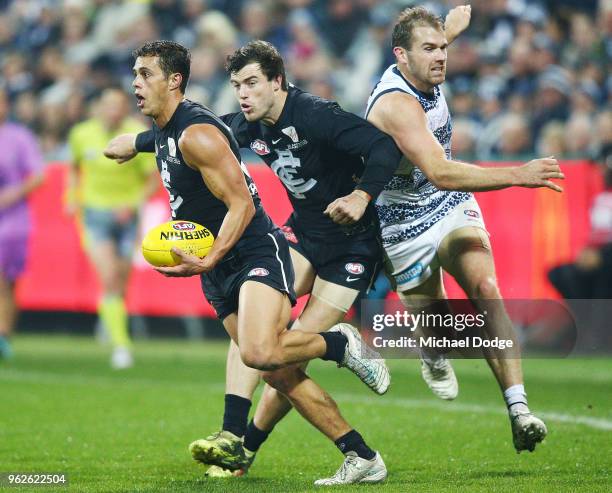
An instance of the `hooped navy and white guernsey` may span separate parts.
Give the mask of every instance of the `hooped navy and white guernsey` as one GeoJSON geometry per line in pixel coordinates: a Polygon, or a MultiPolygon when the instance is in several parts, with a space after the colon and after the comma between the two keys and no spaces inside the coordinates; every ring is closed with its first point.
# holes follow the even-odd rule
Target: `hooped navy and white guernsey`
{"type": "MultiPolygon", "coordinates": [[[[421,235],[439,221],[448,215],[460,204],[472,198],[472,193],[440,190],[430,182],[421,170],[403,157],[394,176],[377,199],[376,208],[380,222],[383,245],[390,246],[421,235]]],[[[405,79],[396,65],[391,65],[384,73],[369,97],[366,112],[366,118],[380,97],[391,92],[403,92],[417,99],[425,112],[429,128],[445,151],[447,158],[451,158],[452,121],[445,97],[439,86],[435,86],[433,94],[423,93],[405,79]]]]}

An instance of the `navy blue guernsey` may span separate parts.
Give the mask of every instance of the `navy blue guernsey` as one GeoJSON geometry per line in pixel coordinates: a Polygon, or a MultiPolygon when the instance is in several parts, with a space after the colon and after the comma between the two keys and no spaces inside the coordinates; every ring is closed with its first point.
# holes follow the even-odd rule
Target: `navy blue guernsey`
{"type": "Polygon", "coordinates": [[[228,209],[225,204],[215,196],[207,187],[200,172],[192,168],[185,163],[178,144],[180,138],[185,129],[194,124],[209,124],[217,128],[228,140],[231,150],[240,164],[257,212],[237,244],[238,247],[250,239],[267,234],[274,226],[261,206],[256,187],[241,161],[239,147],[231,131],[212,111],[200,104],[184,99],[178,106],[168,123],[161,130],[154,122],[152,130],[157,164],[164,186],[168,192],[173,219],[193,221],[207,227],[216,237],[228,209]]]}
{"type": "Polygon", "coordinates": [[[337,103],[319,98],[290,85],[285,105],[277,122],[272,127],[258,121],[249,123],[241,112],[222,116],[222,120],[229,125],[241,147],[249,147],[258,154],[279,178],[285,187],[294,210],[294,223],[305,234],[313,237],[342,238],[352,234],[369,236],[377,234],[377,223],[373,207],[369,206],[363,217],[356,225],[340,226],[322,213],[334,199],[350,194],[355,188],[365,190],[374,200],[392,176],[400,161],[400,153],[391,138],[357,115],[344,111],[337,103]],[[368,165],[367,169],[364,163],[364,157],[368,165]]]}
{"type": "MultiPolygon", "coordinates": [[[[303,233],[315,238],[324,238],[341,241],[347,236],[372,237],[378,234],[376,214],[371,204],[359,223],[348,226],[340,226],[323,214],[328,205],[336,199],[349,194],[356,188],[366,191],[374,201],[394,174],[401,157],[401,153],[391,138],[357,115],[344,111],[337,103],[319,98],[290,85],[286,102],[278,120],[274,125],[267,125],[260,121],[249,123],[241,112],[224,115],[220,117],[231,129],[240,147],[250,148],[261,157],[283,183],[294,210],[293,222],[303,233]]],[[[141,132],[135,145],[140,152],[150,150],[150,138],[141,132]]]]}

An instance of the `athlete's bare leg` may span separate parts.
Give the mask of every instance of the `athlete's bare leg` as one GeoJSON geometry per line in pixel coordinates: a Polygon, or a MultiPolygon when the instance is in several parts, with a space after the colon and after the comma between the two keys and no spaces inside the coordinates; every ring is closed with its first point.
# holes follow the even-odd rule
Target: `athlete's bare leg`
{"type": "MultiPolygon", "coordinates": [[[[328,329],[344,319],[346,310],[331,305],[326,301],[312,294],[300,317],[294,323],[293,328],[309,332],[320,332],[328,329]]],[[[270,431],[291,409],[291,405],[280,392],[270,386],[266,385],[254,416],[254,423],[257,428],[263,431],[270,431]]],[[[349,304],[349,307],[357,296],[358,291],[341,286],[328,283],[328,288],[338,292],[339,304],[342,299],[352,298],[349,304]]],[[[275,376],[282,378],[282,371],[293,371],[293,369],[286,369],[278,372],[275,376]]],[[[306,364],[302,364],[301,368],[305,368],[306,364]]],[[[322,281],[317,277],[317,282],[322,281]]]]}
{"type": "MultiPolygon", "coordinates": [[[[259,370],[246,366],[241,359],[239,350],[237,345],[233,342],[229,345],[226,367],[226,394],[236,395],[246,399],[251,400],[260,380],[261,374],[259,370]]],[[[290,248],[291,258],[295,274],[295,278],[294,289],[298,298],[305,294],[310,293],[314,282],[315,276],[314,270],[309,261],[293,249],[290,248]]],[[[320,330],[314,330],[311,332],[320,332],[327,329],[322,327],[320,330]]]]}
{"type": "MultiPolygon", "coordinates": [[[[495,337],[516,340],[515,332],[511,321],[505,309],[497,283],[492,252],[488,236],[483,229],[475,227],[464,227],[453,231],[443,239],[438,250],[438,254],[442,268],[454,277],[478,310],[487,312],[487,329],[489,337],[495,337]]],[[[520,354],[518,350],[513,352],[511,358],[496,354],[496,351],[485,351],[485,356],[500,386],[502,391],[514,385],[523,383],[520,354]]]]}
{"type": "MultiPolygon", "coordinates": [[[[270,342],[258,342],[267,339],[276,342],[282,338],[289,320],[290,312],[289,303],[285,295],[261,283],[248,281],[243,284],[240,295],[240,305],[238,315],[230,315],[224,321],[224,325],[232,337],[237,342],[244,360],[248,361],[259,358],[269,350],[270,342]]],[[[284,369],[281,379],[277,377],[275,371],[263,373],[264,379],[285,395],[302,416],[331,440],[335,440],[349,432],[351,428],[341,415],[334,401],[297,366],[284,369]]]]}

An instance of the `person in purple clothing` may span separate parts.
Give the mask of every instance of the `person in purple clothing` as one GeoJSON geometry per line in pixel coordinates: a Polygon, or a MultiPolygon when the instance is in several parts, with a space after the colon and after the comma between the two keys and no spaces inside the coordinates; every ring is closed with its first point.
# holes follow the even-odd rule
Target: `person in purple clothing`
{"type": "Polygon", "coordinates": [[[42,183],[43,160],[35,137],[31,131],[19,124],[8,122],[9,110],[9,102],[6,92],[0,88],[0,157],[0,359],[11,356],[11,349],[8,339],[16,320],[17,308],[14,297],[15,281],[24,269],[27,255],[27,241],[31,223],[27,200],[28,195],[42,183]]]}

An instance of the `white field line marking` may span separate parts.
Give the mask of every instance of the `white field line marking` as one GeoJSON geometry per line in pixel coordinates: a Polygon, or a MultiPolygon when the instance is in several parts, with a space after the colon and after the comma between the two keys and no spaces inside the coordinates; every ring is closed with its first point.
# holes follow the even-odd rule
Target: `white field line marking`
{"type": "MultiPolygon", "coordinates": [[[[166,381],[146,378],[129,378],[123,379],[100,376],[88,376],[65,374],[61,375],[35,371],[9,370],[0,372],[0,381],[18,381],[62,385],[69,383],[88,386],[95,384],[114,387],[123,386],[143,386],[157,388],[166,383],[175,388],[189,389],[200,392],[203,387],[211,391],[223,391],[225,387],[223,383],[189,382],[166,381]]],[[[337,401],[387,407],[392,406],[407,408],[425,408],[439,410],[445,412],[487,414],[501,415],[505,413],[503,406],[492,406],[454,402],[441,402],[441,401],[384,396],[380,397],[368,397],[343,393],[332,392],[333,396],[337,401]]],[[[538,416],[551,421],[572,424],[578,424],[599,430],[612,431],[612,420],[581,415],[574,415],[552,411],[537,412],[538,416]]]]}
{"type": "MultiPolygon", "coordinates": [[[[467,404],[458,402],[446,403],[435,401],[413,399],[407,398],[381,397],[374,400],[369,398],[347,394],[334,394],[333,397],[341,402],[348,402],[372,405],[391,406],[410,408],[426,408],[449,412],[488,414],[502,415],[506,413],[502,405],[498,406],[491,406],[475,404],[467,404]]],[[[564,423],[584,425],[593,428],[608,431],[612,431],[612,421],[604,418],[598,418],[581,415],[573,415],[552,411],[536,412],[537,416],[547,420],[564,423]]]]}

